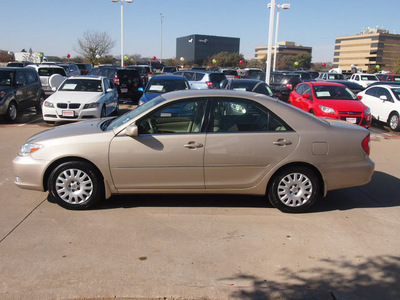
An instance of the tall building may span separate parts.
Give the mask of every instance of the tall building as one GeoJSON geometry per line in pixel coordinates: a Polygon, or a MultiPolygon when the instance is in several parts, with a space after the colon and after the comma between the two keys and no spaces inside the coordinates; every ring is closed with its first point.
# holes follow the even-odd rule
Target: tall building
{"type": "Polygon", "coordinates": [[[240,42],[240,38],[224,37],[194,34],[192,35],[177,38],[176,43],[176,57],[179,58],[183,57],[188,63],[201,65],[211,57],[216,54],[224,51],[232,53],[239,53],[240,42]]]}
{"type": "MultiPolygon", "coordinates": [[[[296,45],[295,42],[284,41],[282,42],[278,42],[277,45],[277,53],[284,56],[295,56],[299,54],[303,54],[304,53],[312,55],[312,47],[305,47],[300,45],[296,45]]],[[[260,46],[255,48],[255,58],[258,59],[262,59],[267,56],[268,50],[268,46],[260,46]]],[[[272,53],[274,56],[275,52],[275,49],[272,49],[272,53]]]]}
{"type": "Polygon", "coordinates": [[[356,68],[367,71],[369,67],[379,65],[381,71],[382,70],[393,71],[395,63],[400,57],[400,34],[390,34],[388,30],[375,28],[369,28],[363,30],[360,34],[348,36],[337,37],[335,44],[334,61],[333,68],[340,68],[346,72],[350,72],[356,68]]]}

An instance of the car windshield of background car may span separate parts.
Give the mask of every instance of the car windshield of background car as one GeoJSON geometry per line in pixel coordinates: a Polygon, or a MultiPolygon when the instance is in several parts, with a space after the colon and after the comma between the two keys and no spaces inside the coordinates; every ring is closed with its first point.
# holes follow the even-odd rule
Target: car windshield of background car
{"type": "Polygon", "coordinates": [[[365,81],[369,80],[373,80],[377,81],[378,80],[376,76],[372,75],[362,75],[361,78],[361,80],[365,81]]]}
{"type": "Polygon", "coordinates": [[[147,102],[133,110],[124,114],[117,118],[113,119],[112,120],[103,130],[113,130],[118,127],[127,123],[144,112],[164,101],[165,99],[160,96],[157,96],[157,97],[147,102]]]}
{"type": "Polygon", "coordinates": [[[50,76],[54,74],[59,74],[63,76],[66,76],[65,71],[63,68],[39,68],[38,72],[39,74],[39,76],[50,76]]]}
{"type": "Polygon", "coordinates": [[[188,89],[188,86],[185,81],[177,80],[171,80],[157,79],[151,81],[146,90],[146,93],[164,93],[179,90],[184,90],[188,89]]]}
{"type": "Polygon", "coordinates": [[[315,86],[313,87],[314,93],[317,99],[344,100],[358,100],[357,96],[349,89],[347,87],[337,86],[315,86]]]}
{"type": "Polygon", "coordinates": [[[65,81],[64,82],[59,89],[59,91],[65,91],[84,92],[103,92],[102,83],[101,85],[101,80],[96,80],[76,79],[69,79],[65,81]]]}
{"type": "Polygon", "coordinates": [[[345,79],[344,75],[340,74],[328,74],[328,79],[331,80],[345,80],[345,79]]]}
{"type": "Polygon", "coordinates": [[[13,76],[14,76],[13,72],[7,71],[0,71],[0,86],[11,86],[13,81],[13,76]]]}

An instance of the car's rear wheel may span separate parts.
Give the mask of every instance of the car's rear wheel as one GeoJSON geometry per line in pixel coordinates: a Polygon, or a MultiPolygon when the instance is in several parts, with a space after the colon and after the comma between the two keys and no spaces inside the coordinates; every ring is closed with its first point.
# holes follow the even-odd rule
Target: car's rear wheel
{"type": "Polygon", "coordinates": [[[400,125],[399,114],[395,112],[394,112],[390,115],[389,119],[388,124],[390,128],[394,131],[400,131],[400,125]]]}
{"type": "Polygon", "coordinates": [[[6,112],[5,117],[8,122],[15,122],[16,118],[17,120],[18,112],[18,108],[15,102],[13,100],[9,105],[6,112]]]}
{"type": "Polygon", "coordinates": [[[273,206],[284,212],[295,213],[303,212],[309,209],[321,195],[319,178],[314,171],[309,168],[302,166],[292,166],[281,170],[273,177],[267,193],[270,201],[273,206]]]}
{"type": "Polygon", "coordinates": [[[50,201],[58,203],[61,206],[68,209],[79,210],[89,208],[93,206],[101,200],[104,196],[104,190],[101,177],[91,164],[84,162],[74,161],[72,162],[66,162],[61,164],[55,168],[49,177],[48,185],[50,201]]]}

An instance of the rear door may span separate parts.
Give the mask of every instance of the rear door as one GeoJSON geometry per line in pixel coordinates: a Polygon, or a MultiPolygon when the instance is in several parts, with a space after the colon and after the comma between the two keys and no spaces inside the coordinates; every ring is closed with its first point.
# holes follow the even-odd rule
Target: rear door
{"type": "Polygon", "coordinates": [[[206,189],[234,189],[239,190],[250,189],[260,183],[270,170],[293,151],[298,144],[299,136],[281,119],[259,103],[246,99],[224,97],[226,98],[216,99],[211,110],[211,119],[208,131],[204,159],[205,181],[206,189]]]}

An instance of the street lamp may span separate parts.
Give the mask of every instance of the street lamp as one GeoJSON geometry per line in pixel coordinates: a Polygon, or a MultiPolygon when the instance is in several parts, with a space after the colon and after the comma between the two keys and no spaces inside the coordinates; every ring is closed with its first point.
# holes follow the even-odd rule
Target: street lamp
{"type": "MultiPolygon", "coordinates": [[[[273,70],[274,72],[276,69],[277,51],[277,46],[278,32],[280,13],[280,9],[290,9],[290,4],[283,4],[281,5],[275,5],[277,8],[277,14],[276,27],[275,36],[274,51],[273,70]]],[[[271,3],[269,3],[267,8],[271,8],[271,3]]]]}
{"type": "Polygon", "coordinates": [[[275,0],[271,0],[270,6],[271,4],[270,17],[269,27],[268,44],[268,48],[266,66],[266,76],[265,81],[269,86],[270,81],[271,65],[272,45],[273,31],[274,22],[276,1],[275,0]]]}
{"type": "Polygon", "coordinates": [[[161,38],[160,42],[161,48],[160,63],[162,63],[162,55],[163,57],[162,49],[163,35],[162,37],[163,33],[162,28],[163,23],[163,19],[164,17],[162,13],[160,13],[161,27],[161,38]]]}
{"type": "Polygon", "coordinates": [[[123,30],[123,3],[126,2],[131,3],[134,1],[132,0],[110,0],[113,2],[121,2],[121,67],[125,66],[124,65],[124,47],[123,30]]]}

